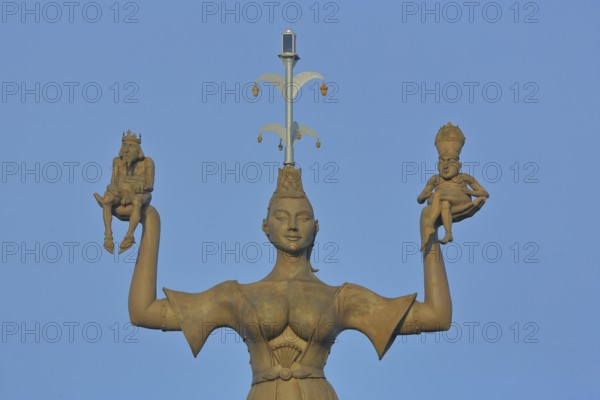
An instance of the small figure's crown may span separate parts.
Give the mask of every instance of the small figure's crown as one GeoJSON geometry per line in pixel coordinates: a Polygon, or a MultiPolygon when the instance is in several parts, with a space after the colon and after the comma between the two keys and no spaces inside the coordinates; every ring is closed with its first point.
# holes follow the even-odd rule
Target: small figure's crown
{"type": "Polygon", "coordinates": [[[466,140],[464,135],[458,126],[454,126],[451,122],[449,122],[440,128],[435,138],[435,145],[438,151],[440,157],[445,156],[453,156],[458,158],[466,140]]]}
{"type": "Polygon", "coordinates": [[[124,131],[122,137],[122,142],[132,141],[137,143],[140,144],[141,144],[141,139],[142,137],[140,132],[139,137],[134,133],[131,132],[131,130],[129,130],[125,133],[124,131]]]}

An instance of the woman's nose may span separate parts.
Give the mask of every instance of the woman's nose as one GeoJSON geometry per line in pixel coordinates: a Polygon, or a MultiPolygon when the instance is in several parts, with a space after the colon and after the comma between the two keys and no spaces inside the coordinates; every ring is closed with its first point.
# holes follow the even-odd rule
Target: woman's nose
{"type": "Polygon", "coordinates": [[[297,230],[297,226],[296,219],[294,218],[290,218],[288,222],[288,230],[297,230]]]}

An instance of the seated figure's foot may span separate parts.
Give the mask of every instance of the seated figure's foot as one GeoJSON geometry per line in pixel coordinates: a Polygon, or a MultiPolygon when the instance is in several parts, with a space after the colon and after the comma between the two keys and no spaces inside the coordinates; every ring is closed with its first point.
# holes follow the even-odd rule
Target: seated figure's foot
{"type": "Polygon", "coordinates": [[[429,227],[425,229],[424,235],[420,250],[422,253],[425,248],[431,237],[431,236],[435,234],[435,230],[433,227],[429,227]]]}
{"type": "Polygon", "coordinates": [[[114,244],[112,236],[106,236],[104,242],[104,247],[109,253],[113,254],[114,250],[114,244]]]}
{"type": "Polygon", "coordinates": [[[103,206],[104,204],[104,198],[100,195],[97,193],[93,193],[94,197],[100,206],[103,206]]]}
{"type": "Polygon", "coordinates": [[[131,247],[135,242],[134,236],[132,235],[130,236],[126,236],[120,244],[119,249],[119,254],[123,253],[125,251],[131,247]]]}
{"type": "Polygon", "coordinates": [[[450,232],[446,232],[445,236],[444,236],[440,241],[441,244],[445,244],[453,241],[453,236],[451,230],[450,232]]]}

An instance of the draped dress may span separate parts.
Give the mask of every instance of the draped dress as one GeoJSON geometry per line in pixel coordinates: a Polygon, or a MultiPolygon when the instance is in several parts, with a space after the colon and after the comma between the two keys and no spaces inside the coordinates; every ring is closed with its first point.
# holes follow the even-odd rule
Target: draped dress
{"type": "Polygon", "coordinates": [[[251,390],[247,396],[247,400],[338,400],[337,395],[325,377],[323,370],[332,346],[338,334],[347,329],[358,330],[368,337],[381,359],[392,344],[407,314],[415,300],[416,294],[394,298],[385,298],[361,286],[347,283],[336,287],[327,285],[319,281],[293,281],[262,281],[250,284],[240,284],[236,281],[227,281],[200,293],[188,293],[163,289],[194,355],[197,356],[212,331],[221,327],[228,327],[235,330],[243,339],[249,351],[252,374],[251,390]]]}

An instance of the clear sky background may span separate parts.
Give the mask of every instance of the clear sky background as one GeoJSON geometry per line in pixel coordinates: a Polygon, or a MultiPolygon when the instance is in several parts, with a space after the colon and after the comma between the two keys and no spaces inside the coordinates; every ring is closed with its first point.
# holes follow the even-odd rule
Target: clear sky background
{"type": "MultiPolygon", "coordinates": [[[[333,348],[325,372],[341,399],[454,398],[473,399],[598,398],[600,391],[597,296],[600,275],[595,254],[598,186],[591,176],[597,170],[600,48],[600,4],[595,1],[508,1],[490,2],[259,2],[255,3],[182,1],[174,2],[3,2],[0,29],[2,96],[0,100],[1,222],[0,305],[0,399],[243,399],[249,391],[251,375],[245,346],[233,332],[222,329],[213,336],[195,360],[182,334],[136,329],[128,325],[127,297],[136,249],[114,257],[102,250],[103,232],[101,212],[91,194],[105,190],[123,129],[143,133],[143,150],[156,162],[156,184],[152,202],[162,217],[158,286],[196,293],[230,278],[247,284],[268,274],[274,257],[260,228],[274,186],[273,169],[284,159],[274,135],[257,144],[258,129],[267,122],[284,122],[284,102],[265,85],[258,100],[251,97],[251,82],[265,72],[284,72],[278,57],[282,30],[295,29],[300,59],[294,71],[319,71],[331,87],[324,99],[315,91],[320,82],[308,83],[295,107],[296,120],[321,134],[321,149],[307,136],[296,145],[296,157],[321,228],[313,262],[320,278],[331,285],[354,282],[389,297],[423,291],[422,265],[417,249],[420,206],[415,200],[434,170],[437,156],[433,141],[438,128],[449,121],[459,124],[468,139],[461,155],[465,171],[476,177],[492,196],[478,215],[454,226],[455,243],[444,246],[454,309],[451,331],[400,338],[380,363],[369,340],[358,332],[344,332],[333,348]]],[[[115,240],[122,239],[127,224],[114,220],[115,240]]]]}

